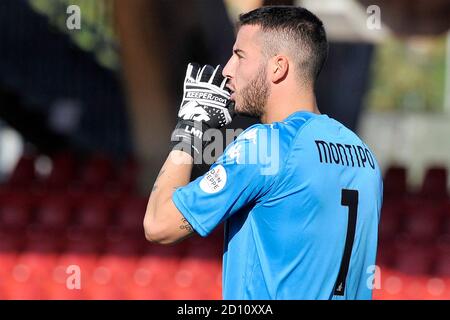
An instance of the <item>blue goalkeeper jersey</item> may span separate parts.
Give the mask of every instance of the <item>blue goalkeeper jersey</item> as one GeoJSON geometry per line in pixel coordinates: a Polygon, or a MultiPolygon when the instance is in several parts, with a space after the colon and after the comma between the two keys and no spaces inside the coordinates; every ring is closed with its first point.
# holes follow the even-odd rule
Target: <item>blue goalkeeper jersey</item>
{"type": "Polygon", "coordinates": [[[207,173],[181,188],[177,189],[173,195],[173,202],[200,236],[207,236],[220,222],[225,222],[225,242],[223,258],[223,299],[371,299],[376,257],[378,228],[382,203],[382,180],[379,167],[372,152],[357,135],[337,121],[327,116],[301,111],[292,114],[284,120],[270,124],[259,124],[251,126],[237,137],[211,167],[207,173]]]}

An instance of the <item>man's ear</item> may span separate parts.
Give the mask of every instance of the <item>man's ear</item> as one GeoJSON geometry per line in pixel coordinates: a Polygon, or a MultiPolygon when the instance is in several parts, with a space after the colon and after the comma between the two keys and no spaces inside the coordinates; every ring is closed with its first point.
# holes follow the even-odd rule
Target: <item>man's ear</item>
{"type": "Polygon", "coordinates": [[[272,60],[270,74],[272,82],[277,83],[285,79],[288,73],[289,67],[289,62],[286,56],[282,55],[277,55],[272,58],[272,60]]]}

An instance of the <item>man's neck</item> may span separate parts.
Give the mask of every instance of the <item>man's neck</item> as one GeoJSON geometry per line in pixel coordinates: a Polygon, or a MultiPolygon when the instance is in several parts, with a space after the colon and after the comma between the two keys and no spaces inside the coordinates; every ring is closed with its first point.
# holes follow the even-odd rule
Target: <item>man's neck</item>
{"type": "Polygon", "coordinates": [[[299,111],[304,111],[313,113],[320,114],[319,110],[316,103],[316,99],[314,93],[306,94],[277,97],[271,94],[271,97],[267,103],[265,112],[260,119],[262,123],[270,123],[282,121],[288,117],[292,114],[299,111]]]}

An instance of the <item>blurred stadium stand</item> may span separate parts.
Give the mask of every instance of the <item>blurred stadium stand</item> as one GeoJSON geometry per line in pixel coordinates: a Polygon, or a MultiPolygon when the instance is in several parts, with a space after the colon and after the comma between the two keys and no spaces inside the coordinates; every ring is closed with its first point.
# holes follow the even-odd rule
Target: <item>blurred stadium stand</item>
{"type": "Polygon", "coordinates": [[[57,163],[46,177],[38,178],[35,165],[39,156],[23,156],[6,182],[0,186],[0,297],[7,299],[221,299],[221,256],[223,243],[221,227],[206,239],[193,237],[182,243],[168,247],[149,244],[145,239],[142,224],[147,198],[139,196],[136,190],[130,187],[130,182],[135,182],[137,173],[131,159],[120,167],[99,153],[81,162],[68,152],[51,158],[52,163],[57,163]],[[71,265],[80,266],[82,290],[68,290],[66,286],[67,275],[66,270],[71,265]],[[63,177],[65,188],[56,188],[56,176],[63,177]]]}
{"type": "Polygon", "coordinates": [[[407,168],[399,166],[393,166],[386,170],[384,180],[384,202],[380,222],[379,245],[377,261],[381,268],[381,290],[374,290],[374,297],[381,299],[450,299],[449,277],[450,271],[450,231],[448,226],[450,219],[450,201],[447,181],[449,172],[443,167],[428,167],[421,186],[418,190],[412,190],[408,187],[407,176],[407,168]]]}
{"type": "MultiPolygon", "coordinates": [[[[120,61],[101,59],[110,54],[119,57],[116,39],[111,38],[113,6],[121,13],[119,20],[132,16],[133,23],[125,22],[124,38],[122,45],[126,70],[134,69],[126,62],[143,62],[134,56],[127,60],[127,47],[134,55],[136,47],[126,41],[131,31],[146,29],[146,20],[134,20],[135,15],[159,6],[167,17],[173,3],[141,1],[142,10],[119,1],[77,1],[84,13],[82,34],[65,30],[66,8],[70,1],[6,0],[0,2],[0,37],[2,48],[0,55],[0,116],[6,126],[16,129],[26,143],[12,172],[2,172],[0,188],[0,299],[125,299],[220,298],[222,235],[220,228],[200,246],[195,237],[169,248],[150,245],[145,239],[142,224],[147,202],[148,189],[143,197],[137,187],[145,167],[134,156],[128,125],[130,110],[125,110],[125,98],[121,76],[136,86],[135,78],[122,75],[120,61]],[[67,290],[67,267],[72,265],[80,266],[82,290],[67,290]]],[[[214,42],[214,31],[210,26],[204,35],[197,24],[184,29],[171,29],[172,20],[163,20],[164,26],[175,39],[186,40],[181,48],[178,41],[173,42],[171,60],[184,64],[187,55],[197,51],[199,61],[214,56],[223,61],[228,54],[223,48],[231,46],[233,39],[232,28],[229,24],[227,41],[220,42],[223,49],[205,46],[202,51],[192,45],[201,42],[203,36],[214,42]]],[[[202,16],[201,25],[214,20],[217,30],[221,30],[220,24],[229,22],[223,9],[220,16],[205,15],[205,11],[223,8],[222,1],[209,1],[210,9],[196,1],[194,16],[202,16]]],[[[168,128],[173,124],[164,117],[165,104],[159,105],[146,95],[143,107],[149,107],[150,115],[138,119],[146,119],[143,128],[148,131],[148,120],[158,112],[153,105],[161,109],[158,123],[168,128]]],[[[139,77],[144,75],[143,92],[156,92],[147,87],[162,81],[151,76],[151,67],[147,73],[141,64],[138,68],[139,77]]],[[[141,149],[152,154],[165,152],[161,147],[152,147],[148,142],[158,141],[152,134],[141,149]]],[[[148,40],[149,33],[137,38],[139,47],[148,40]]],[[[164,73],[180,72],[178,64],[174,65],[164,73]]],[[[148,55],[156,54],[156,48],[152,48],[148,55]]],[[[172,115],[175,108],[166,110],[172,115]]]]}
{"type": "MultiPolygon", "coordinates": [[[[221,278],[222,226],[207,238],[193,237],[181,243],[168,247],[149,244],[145,240],[142,227],[142,221],[147,199],[129,187],[129,182],[134,180],[138,171],[129,159],[125,168],[132,167],[126,180],[121,179],[121,167],[98,154],[81,162],[69,153],[55,155],[51,162],[67,164],[54,167],[47,177],[38,179],[34,164],[38,156],[23,156],[10,176],[0,189],[0,297],[7,299],[221,299],[221,278]],[[68,290],[66,268],[71,265],[79,265],[82,272],[82,290],[68,290]],[[75,172],[60,175],[71,178],[65,180],[66,191],[52,187],[51,182],[62,167],[75,172]],[[93,165],[105,168],[95,179],[89,177],[93,165]]],[[[385,203],[382,211],[377,264],[381,269],[381,289],[374,289],[374,299],[450,299],[450,200],[447,187],[447,172],[445,168],[432,167],[428,169],[420,189],[413,191],[408,188],[406,168],[395,166],[385,171],[385,203]]]]}

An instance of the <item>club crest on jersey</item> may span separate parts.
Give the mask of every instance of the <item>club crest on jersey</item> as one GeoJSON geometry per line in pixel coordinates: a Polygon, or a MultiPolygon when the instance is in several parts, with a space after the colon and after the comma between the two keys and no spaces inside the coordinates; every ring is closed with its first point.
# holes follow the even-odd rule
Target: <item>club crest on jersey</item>
{"type": "Polygon", "coordinates": [[[211,194],[216,193],[223,189],[225,185],[227,180],[227,176],[225,168],[221,165],[218,165],[206,173],[200,182],[200,188],[205,192],[211,194]]]}

